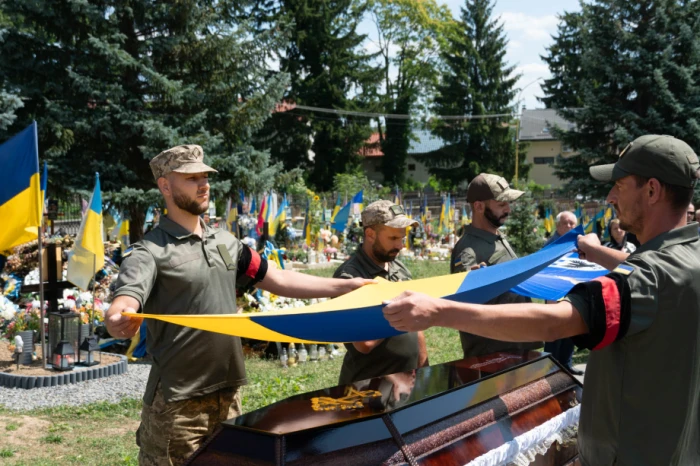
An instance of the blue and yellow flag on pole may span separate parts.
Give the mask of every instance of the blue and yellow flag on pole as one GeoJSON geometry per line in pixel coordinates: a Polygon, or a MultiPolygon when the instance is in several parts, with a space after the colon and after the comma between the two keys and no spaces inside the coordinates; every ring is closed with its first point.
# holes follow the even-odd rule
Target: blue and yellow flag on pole
{"type": "Polygon", "coordinates": [[[353,204],[353,200],[357,198],[362,195],[362,190],[353,197],[353,199],[340,209],[332,221],[332,228],[339,232],[343,232],[347,226],[350,218],[350,209],[353,204]]]}
{"type": "Polygon", "coordinates": [[[285,193],[283,200],[278,209],[276,215],[273,220],[269,224],[269,232],[270,236],[274,236],[279,229],[285,224],[286,220],[286,209],[288,204],[287,199],[285,193]]]}
{"type": "Polygon", "coordinates": [[[104,253],[102,211],[102,203],[99,177],[96,173],[96,181],[94,190],[89,204],[89,208],[83,218],[79,232],[71,255],[68,260],[67,275],[67,280],[84,290],[88,290],[90,282],[97,272],[104,267],[104,253]]]}
{"type": "Polygon", "coordinates": [[[43,212],[38,157],[38,142],[36,121],[30,126],[0,146],[0,166],[3,170],[0,174],[0,217],[2,224],[0,231],[0,251],[6,250],[21,244],[37,239],[38,228],[41,224],[43,212]]]}
{"type": "Polygon", "coordinates": [[[310,201],[311,200],[307,199],[307,204],[304,222],[303,233],[303,238],[307,246],[311,246],[311,232],[310,209],[310,201]]]}
{"type": "MultiPolygon", "coordinates": [[[[341,198],[340,194],[339,194],[335,205],[331,215],[331,223],[333,223],[335,219],[336,215],[337,215],[341,208],[341,198]]],[[[325,217],[325,207],[323,210],[325,217]]]]}

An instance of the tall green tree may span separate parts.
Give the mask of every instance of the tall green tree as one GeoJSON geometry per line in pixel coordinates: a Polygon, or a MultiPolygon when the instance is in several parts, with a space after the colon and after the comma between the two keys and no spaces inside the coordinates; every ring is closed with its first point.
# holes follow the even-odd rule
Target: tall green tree
{"type": "MultiPolygon", "coordinates": [[[[371,0],[369,4],[369,14],[376,28],[376,45],[379,51],[379,62],[383,83],[383,93],[380,98],[381,111],[388,114],[413,115],[423,108],[434,92],[439,74],[440,45],[443,40],[445,30],[453,20],[447,5],[440,5],[434,0],[371,0]]],[[[379,126],[379,139],[384,156],[381,167],[385,182],[388,186],[403,185],[406,173],[406,161],[414,127],[420,125],[410,120],[391,120],[379,126]]]]}
{"type": "Polygon", "coordinates": [[[263,147],[270,147],[276,160],[284,162],[286,168],[302,167],[307,169],[309,182],[319,190],[328,190],[332,187],[334,175],[353,169],[359,164],[358,152],[370,135],[369,119],[342,114],[311,112],[297,109],[294,105],[343,110],[366,110],[368,105],[375,100],[378,72],[371,65],[373,56],[361,48],[366,36],[357,33],[357,28],[368,5],[358,0],[279,0],[264,2],[254,10],[261,22],[282,22],[291,24],[291,37],[279,55],[280,69],[290,75],[290,85],[284,96],[285,103],[262,132],[263,147]]]}
{"type": "Polygon", "coordinates": [[[572,37],[578,37],[580,53],[580,73],[566,78],[564,85],[550,89],[552,101],[563,99],[567,88],[578,88],[583,104],[580,109],[566,109],[561,111],[562,115],[577,125],[573,131],[559,133],[564,141],[578,151],[578,155],[558,160],[556,174],[567,181],[566,186],[573,192],[603,196],[610,186],[590,182],[588,167],[595,164],[614,162],[620,151],[632,140],[644,134],[668,134],[681,138],[698,151],[700,144],[700,3],[671,0],[633,2],[618,0],[596,0],[583,5],[578,32],[572,37]]]}
{"type": "MultiPolygon", "coordinates": [[[[515,148],[514,133],[510,125],[511,103],[515,96],[518,75],[514,73],[514,66],[508,65],[505,60],[507,42],[502,23],[493,18],[493,0],[467,0],[461,11],[461,16],[448,36],[448,43],[442,55],[445,64],[434,107],[435,113],[442,115],[465,116],[469,118],[443,121],[436,126],[435,133],[448,143],[444,148],[427,155],[425,159],[433,174],[457,184],[470,180],[481,172],[497,173],[509,179],[514,176],[515,148]],[[498,118],[488,117],[496,114],[507,114],[498,118]]],[[[527,173],[527,166],[521,163],[523,178],[527,173]]],[[[521,162],[525,159],[524,146],[520,151],[521,162]]]]}
{"type": "Polygon", "coordinates": [[[553,37],[554,43],[547,48],[547,53],[540,58],[548,64],[552,77],[545,80],[542,86],[545,96],[537,99],[545,104],[547,108],[577,108],[583,105],[583,76],[581,63],[582,53],[581,28],[583,15],[579,12],[565,12],[559,19],[557,34],[553,37]]]}
{"type": "Polygon", "coordinates": [[[254,131],[261,127],[288,82],[283,74],[268,76],[266,65],[267,52],[284,34],[255,35],[249,26],[235,18],[245,2],[221,0],[184,0],[172,4],[147,0],[34,0],[6,0],[0,7],[10,23],[0,39],[0,79],[24,99],[25,106],[16,111],[18,117],[11,130],[19,129],[35,118],[39,124],[41,157],[51,163],[51,192],[91,189],[94,172],[101,172],[102,187],[116,204],[127,208],[132,223],[132,240],[140,239],[146,208],[153,198],[155,186],[148,164],[153,156],[174,144],[193,143],[202,145],[211,164],[220,171],[214,190],[221,194],[231,190],[233,185],[249,189],[272,184],[275,167],[270,167],[268,155],[253,149],[249,142],[254,131]]]}

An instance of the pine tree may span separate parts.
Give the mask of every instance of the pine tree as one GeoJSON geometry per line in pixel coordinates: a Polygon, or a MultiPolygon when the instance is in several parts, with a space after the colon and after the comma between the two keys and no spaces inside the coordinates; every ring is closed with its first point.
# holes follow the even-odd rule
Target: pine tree
{"type": "MultiPolygon", "coordinates": [[[[291,84],[284,97],[285,103],[332,109],[362,110],[373,101],[379,74],[371,65],[372,55],[364,52],[361,46],[366,37],[356,32],[367,6],[358,0],[280,0],[262,3],[256,10],[261,22],[283,22],[292,24],[290,39],[280,57],[280,69],[290,76],[291,84]]],[[[359,164],[358,152],[370,135],[369,119],[329,113],[319,113],[292,109],[287,111],[276,112],[268,126],[263,131],[264,147],[270,147],[276,160],[284,162],[286,168],[302,167],[308,169],[308,180],[318,191],[331,189],[334,174],[350,170],[359,164]]]]}
{"type": "MultiPolygon", "coordinates": [[[[493,0],[467,0],[461,11],[461,17],[448,37],[448,44],[442,55],[446,68],[439,85],[434,112],[441,115],[469,115],[471,119],[446,121],[436,126],[435,133],[446,141],[446,147],[430,154],[425,158],[433,173],[456,184],[469,180],[482,172],[498,173],[509,179],[514,175],[514,157],[515,149],[514,134],[509,124],[510,117],[490,118],[484,116],[492,114],[512,114],[510,103],[515,97],[515,84],[519,76],[514,74],[514,67],[505,63],[507,40],[501,23],[492,18],[493,0]]],[[[526,176],[528,168],[521,163],[523,170],[522,177],[526,176]]],[[[520,149],[521,162],[525,160],[525,153],[520,149]]]]}
{"type": "Polygon", "coordinates": [[[538,99],[545,104],[547,108],[576,108],[581,107],[583,97],[581,88],[583,81],[581,66],[582,48],[581,34],[582,14],[578,12],[565,12],[559,19],[558,31],[554,37],[554,43],[546,49],[548,54],[540,57],[548,64],[552,77],[545,80],[542,86],[545,96],[538,99]]]}
{"type": "Polygon", "coordinates": [[[538,224],[535,215],[535,208],[536,204],[529,189],[525,188],[525,193],[516,201],[511,204],[511,211],[506,224],[508,241],[516,252],[521,256],[530,254],[540,249],[544,243],[538,232],[538,224]]]}
{"type": "Polygon", "coordinates": [[[235,17],[245,2],[192,0],[171,4],[146,0],[95,0],[37,1],[7,0],[0,6],[10,25],[0,40],[0,79],[26,101],[10,131],[25,127],[32,118],[39,122],[41,157],[51,164],[50,190],[56,193],[88,188],[98,170],[106,197],[128,209],[132,227],[132,240],[139,239],[146,208],[154,200],[155,185],[147,162],[160,151],[177,144],[192,143],[203,145],[208,161],[221,172],[212,189],[220,194],[238,187],[249,188],[272,184],[275,167],[270,167],[268,155],[251,149],[251,133],[260,128],[286,85],[285,75],[268,76],[265,60],[272,41],[283,39],[283,35],[257,35],[235,17]]]}
{"type": "Polygon", "coordinates": [[[564,142],[578,151],[578,155],[559,160],[556,166],[556,175],[568,181],[567,188],[576,193],[604,195],[610,186],[591,182],[588,167],[595,164],[615,162],[620,151],[631,141],[644,134],[669,134],[684,140],[698,151],[700,146],[700,5],[696,2],[682,2],[674,0],[631,2],[620,0],[597,0],[583,5],[578,33],[571,36],[579,38],[580,45],[569,50],[580,49],[580,72],[573,76],[566,76],[562,86],[551,89],[552,102],[564,98],[568,88],[577,88],[583,104],[582,108],[561,110],[562,115],[576,125],[575,130],[561,134],[564,142]]]}

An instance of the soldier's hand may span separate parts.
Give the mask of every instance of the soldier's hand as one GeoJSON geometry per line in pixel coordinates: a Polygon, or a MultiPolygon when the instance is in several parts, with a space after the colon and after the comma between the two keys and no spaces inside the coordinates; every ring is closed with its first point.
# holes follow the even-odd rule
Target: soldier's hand
{"type": "Polygon", "coordinates": [[[591,260],[590,255],[594,254],[594,251],[601,246],[600,240],[596,234],[591,233],[584,236],[580,234],[577,239],[577,244],[579,256],[582,259],[587,260],[591,260]]]}
{"type": "Polygon", "coordinates": [[[440,300],[421,293],[410,291],[406,291],[390,301],[386,302],[383,310],[384,316],[391,326],[399,331],[412,332],[424,330],[435,325],[435,320],[437,316],[439,309],[440,300]]]}
{"type": "Polygon", "coordinates": [[[122,315],[122,312],[136,314],[136,310],[131,307],[126,307],[119,311],[108,312],[108,316],[105,320],[106,327],[108,331],[114,338],[125,339],[130,339],[137,333],[144,318],[134,318],[122,315]]]}
{"type": "Polygon", "coordinates": [[[372,279],[356,278],[350,279],[336,279],[339,283],[340,288],[338,296],[352,291],[366,285],[373,284],[377,284],[378,282],[372,279]]]}
{"type": "Polygon", "coordinates": [[[481,263],[473,265],[470,267],[470,271],[476,270],[483,267],[485,267],[488,265],[484,262],[481,262],[481,263]]]}

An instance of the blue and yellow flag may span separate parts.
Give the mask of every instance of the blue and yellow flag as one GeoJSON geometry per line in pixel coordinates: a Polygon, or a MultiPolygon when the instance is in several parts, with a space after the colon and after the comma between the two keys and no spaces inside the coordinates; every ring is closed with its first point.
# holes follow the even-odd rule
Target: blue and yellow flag
{"type": "MultiPolygon", "coordinates": [[[[339,194],[331,216],[331,222],[332,224],[335,220],[336,215],[337,215],[341,208],[341,199],[340,194],[339,194]]],[[[325,216],[325,208],[323,210],[324,214],[324,218],[325,216]]],[[[325,222],[325,218],[324,219],[325,222]]]]}
{"type": "Polygon", "coordinates": [[[97,272],[104,267],[104,244],[103,240],[102,203],[99,177],[96,173],[95,187],[89,204],[89,208],[83,218],[80,229],[72,253],[69,257],[67,271],[67,280],[84,290],[88,290],[90,282],[97,272]]]}
{"type": "Polygon", "coordinates": [[[352,202],[353,206],[355,206],[355,212],[359,214],[360,213],[362,212],[363,208],[363,190],[361,190],[353,197],[352,202]]]}
{"type": "Polygon", "coordinates": [[[2,222],[0,229],[0,252],[21,244],[37,239],[39,226],[41,225],[43,210],[38,158],[38,142],[36,121],[30,126],[0,146],[0,166],[3,170],[0,174],[0,218],[2,222]]]}
{"type": "Polygon", "coordinates": [[[310,201],[311,200],[307,199],[307,204],[304,222],[303,233],[303,238],[307,246],[311,246],[311,232],[310,209],[310,201]]]}
{"type": "Polygon", "coordinates": [[[287,199],[285,193],[283,200],[278,209],[276,215],[273,220],[269,224],[269,232],[270,236],[274,236],[279,229],[283,226],[286,221],[286,209],[288,204],[287,199]]]}
{"type": "MultiPolygon", "coordinates": [[[[484,303],[503,293],[516,287],[545,269],[564,255],[576,250],[576,238],[581,229],[569,233],[547,247],[526,257],[467,272],[404,282],[389,282],[378,276],[376,285],[367,285],[340,297],[299,309],[239,314],[235,313],[235,302],[231,306],[231,314],[189,315],[139,314],[133,316],[154,319],[188,327],[236,336],[267,341],[292,342],[342,342],[363,341],[391,337],[402,333],[392,328],[384,317],[382,311],[383,303],[394,298],[407,290],[422,292],[436,298],[442,298],[459,302],[484,303]]],[[[543,283],[537,282],[523,291],[542,299],[564,290],[564,294],[577,283],[575,276],[559,280],[555,274],[543,283]],[[553,280],[556,290],[547,289],[553,280]]],[[[575,270],[580,268],[580,264],[573,264],[570,268],[575,270]]],[[[608,273],[603,269],[597,276],[608,273]]]]}
{"type": "MultiPolygon", "coordinates": [[[[347,226],[350,216],[350,209],[353,204],[352,200],[349,202],[339,210],[332,221],[332,228],[339,232],[343,232],[347,226]]],[[[353,201],[359,195],[361,195],[362,191],[360,191],[353,197],[353,201]]]]}
{"type": "Polygon", "coordinates": [[[120,225],[118,236],[122,248],[122,252],[125,252],[128,247],[130,243],[130,221],[127,219],[123,219],[120,225]]]}

